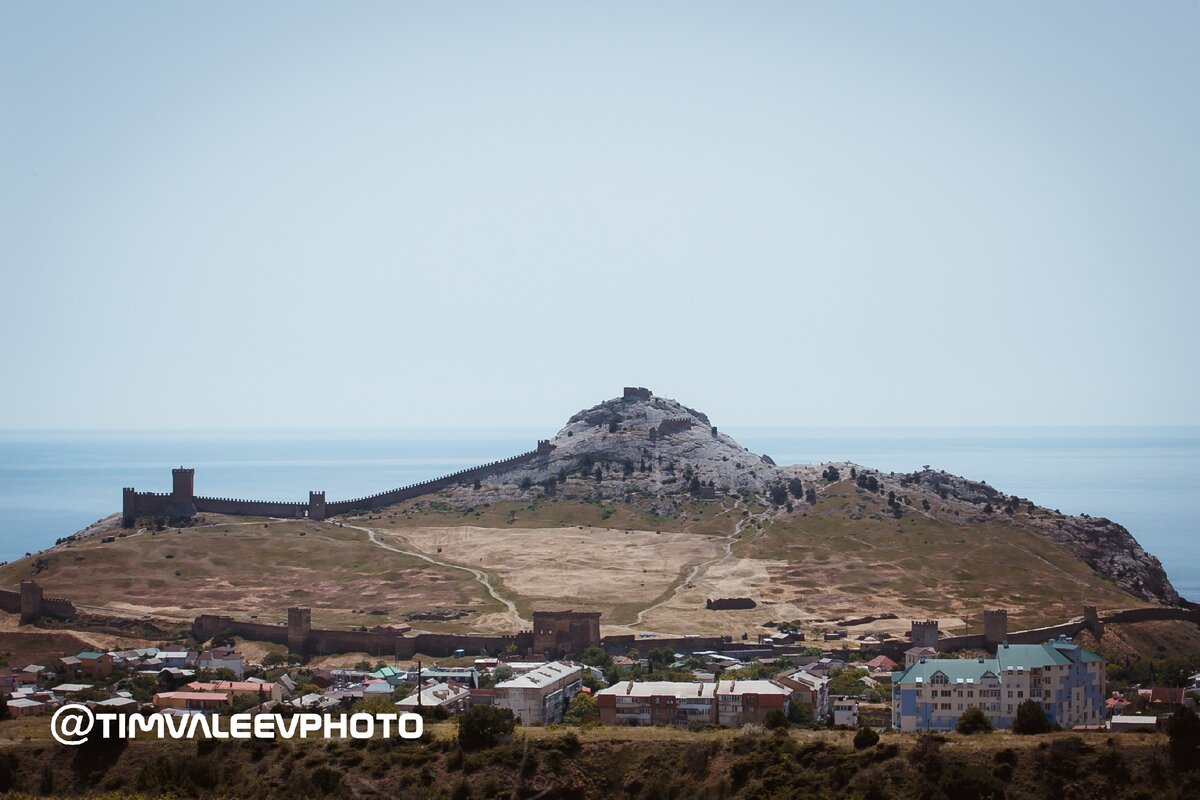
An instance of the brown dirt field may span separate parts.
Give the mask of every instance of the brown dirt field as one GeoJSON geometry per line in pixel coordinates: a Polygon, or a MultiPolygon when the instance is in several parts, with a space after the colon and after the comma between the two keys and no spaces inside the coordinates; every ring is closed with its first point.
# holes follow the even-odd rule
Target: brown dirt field
{"type": "Polygon", "coordinates": [[[724,538],[694,534],[584,527],[554,528],[505,528],[501,530],[471,526],[407,528],[386,534],[406,543],[413,549],[449,561],[487,570],[500,592],[514,601],[523,611],[537,607],[585,606],[600,609],[610,623],[629,616],[627,608],[646,606],[684,576],[690,566],[721,554],[724,538]]]}
{"type": "MultiPolygon", "coordinates": [[[[96,536],[0,567],[0,586],[16,586],[22,579],[34,577],[49,596],[66,596],[80,606],[185,620],[201,613],[219,613],[271,623],[285,621],[288,606],[309,605],[316,625],[358,624],[371,626],[385,622],[403,622],[405,613],[435,606],[451,606],[488,614],[502,609],[467,573],[439,568],[417,559],[389,552],[368,542],[364,534],[332,523],[251,521],[242,518],[189,528],[133,533],[105,545],[96,536]],[[381,615],[365,613],[377,609],[387,611],[381,615]]],[[[463,629],[469,618],[447,629],[463,629]]]]}

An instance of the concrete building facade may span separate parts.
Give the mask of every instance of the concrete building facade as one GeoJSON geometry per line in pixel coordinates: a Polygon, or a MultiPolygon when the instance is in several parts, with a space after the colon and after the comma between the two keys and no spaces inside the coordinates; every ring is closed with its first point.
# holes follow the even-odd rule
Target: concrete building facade
{"type": "Polygon", "coordinates": [[[792,689],[774,680],[724,680],[712,682],[686,682],[656,681],[644,682],[622,681],[597,692],[596,697],[602,725],[660,725],[687,726],[692,723],[718,724],[736,727],[749,723],[761,723],[772,710],[788,711],[792,689]]]}
{"type": "Polygon", "coordinates": [[[902,731],[952,730],[963,712],[970,707],[980,707],[996,728],[1010,728],[1021,703],[1029,699],[1036,700],[1050,720],[1064,727],[1102,724],[1105,710],[1105,660],[1080,647],[1064,637],[1038,645],[1000,643],[995,658],[959,659],[922,658],[902,671],[892,674],[892,725],[902,731]]]}
{"type": "Polygon", "coordinates": [[[495,685],[495,705],[507,708],[525,725],[543,725],[561,722],[565,711],[571,700],[582,688],[582,667],[568,662],[555,661],[495,685]]]}

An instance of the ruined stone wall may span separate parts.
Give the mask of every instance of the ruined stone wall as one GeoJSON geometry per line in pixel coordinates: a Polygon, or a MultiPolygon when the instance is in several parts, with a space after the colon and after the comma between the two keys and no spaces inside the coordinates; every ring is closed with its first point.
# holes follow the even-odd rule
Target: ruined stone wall
{"type": "Polygon", "coordinates": [[[355,511],[376,510],[449,487],[459,483],[483,478],[528,463],[550,451],[545,446],[538,450],[530,451],[510,458],[463,470],[431,480],[368,496],[344,501],[325,502],[325,509],[327,516],[355,511]]]}
{"type": "Polygon", "coordinates": [[[19,591],[0,589],[0,610],[11,613],[19,614],[21,610],[21,596],[19,591]]]}
{"type": "Polygon", "coordinates": [[[451,656],[455,650],[462,649],[471,654],[477,654],[482,651],[500,652],[513,644],[524,654],[532,648],[532,632],[524,631],[514,635],[490,636],[463,634],[421,634],[410,636],[387,630],[330,630],[304,627],[306,635],[301,642],[296,636],[289,636],[289,626],[244,622],[227,616],[201,615],[193,620],[192,635],[203,642],[225,629],[242,638],[288,645],[293,651],[311,655],[322,655],[345,652],[364,652],[373,655],[406,659],[421,654],[438,657],[451,656]]]}
{"type": "Polygon", "coordinates": [[[200,513],[212,513],[283,518],[305,518],[309,507],[309,503],[244,500],[226,498],[194,497],[195,510],[200,513]]]}
{"type": "Polygon", "coordinates": [[[21,583],[19,590],[0,590],[0,610],[20,614],[20,624],[33,622],[43,617],[49,617],[62,620],[73,620],[77,613],[75,606],[70,600],[63,598],[45,597],[41,587],[34,581],[28,580],[21,583]]]}
{"type": "Polygon", "coordinates": [[[728,598],[706,599],[706,609],[711,610],[723,610],[752,609],[756,607],[757,603],[753,599],[746,597],[740,597],[738,598],[728,598]]]}

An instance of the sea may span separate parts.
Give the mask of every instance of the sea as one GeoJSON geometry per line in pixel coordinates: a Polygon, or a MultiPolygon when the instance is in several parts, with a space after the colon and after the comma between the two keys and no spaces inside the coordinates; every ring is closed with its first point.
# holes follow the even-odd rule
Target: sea
{"type": "MultiPolygon", "coordinates": [[[[53,545],[56,541],[121,508],[121,487],[170,492],[171,467],[195,467],[195,490],[199,495],[265,500],[307,501],[308,490],[324,490],[330,500],[364,496],[527,451],[553,431],[534,429],[429,429],[378,430],[0,431],[0,561],[8,561],[53,545]]],[[[722,428],[754,453],[767,453],[778,465],[849,461],[887,472],[913,471],[926,465],[988,483],[998,489],[1068,513],[1107,517],[1127,527],[1145,549],[1159,557],[1177,590],[1188,599],[1200,600],[1200,542],[1196,512],[1200,507],[1200,427],[786,428],[722,428]]]]}

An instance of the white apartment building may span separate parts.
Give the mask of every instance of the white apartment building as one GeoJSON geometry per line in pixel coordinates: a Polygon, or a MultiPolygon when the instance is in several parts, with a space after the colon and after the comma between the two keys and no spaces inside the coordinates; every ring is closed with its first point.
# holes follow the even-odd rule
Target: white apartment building
{"type": "Polygon", "coordinates": [[[495,705],[510,709],[523,725],[542,725],[560,722],[570,701],[582,688],[582,667],[568,662],[553,661],[531,670],[495,686],[495,705]]]}
{"type": "Polygon", "coordinates": [[[1081,725],[1100,725],[1104,721],[1106,665],[1104,659],[1063,637],[1038,645],[998,645],[996,658],[958,659],[921,659],[902,671],[893,674],[892,705],[892,725],[903,731],[952,730],[963,712],[972,706],[981,708],[996,728],[1010,728],[1020,704],[1026,700],[1036,700],[1050,720],[1065,728],[1081,725]]]}

